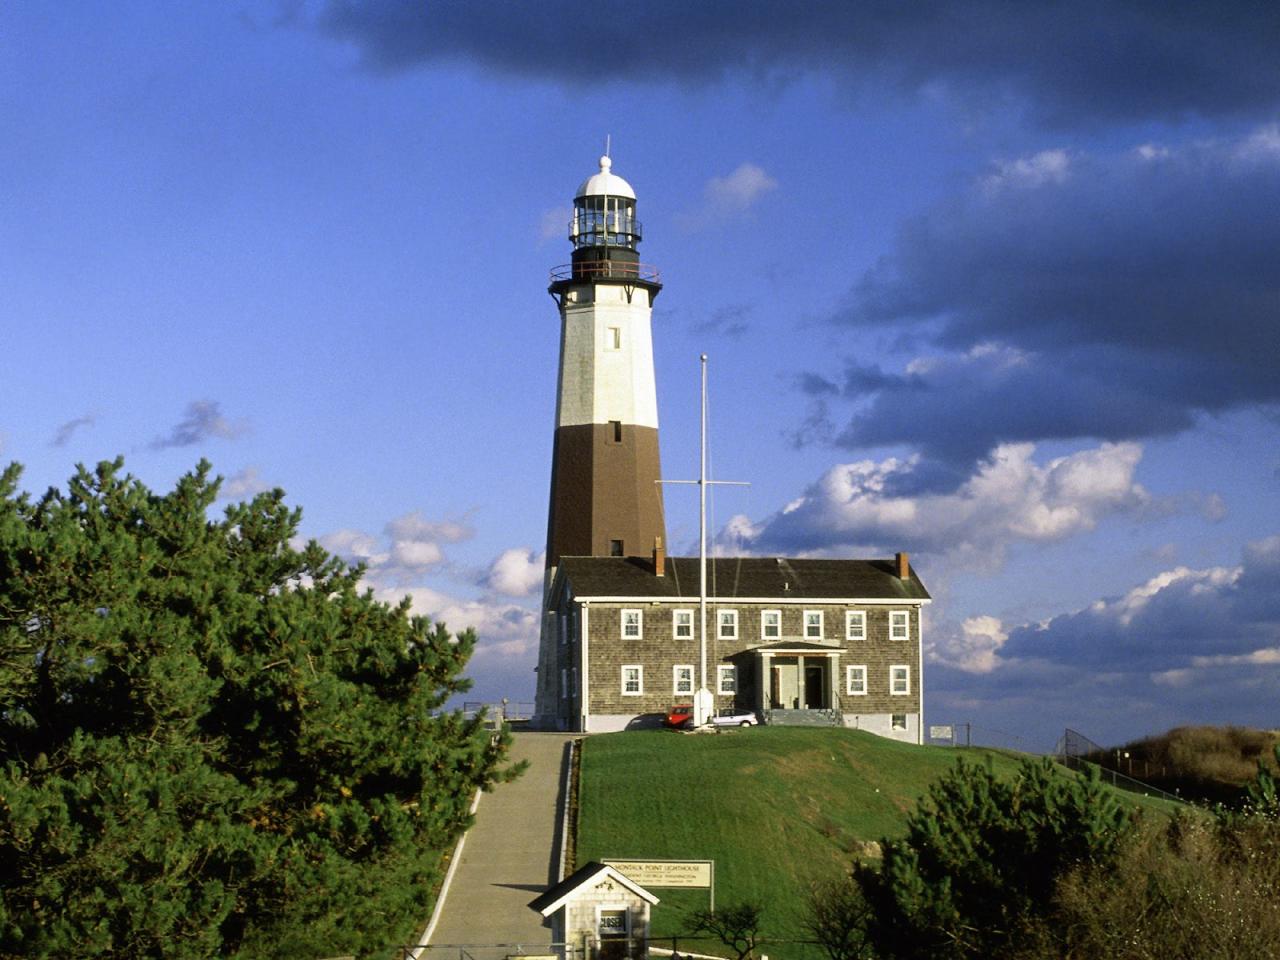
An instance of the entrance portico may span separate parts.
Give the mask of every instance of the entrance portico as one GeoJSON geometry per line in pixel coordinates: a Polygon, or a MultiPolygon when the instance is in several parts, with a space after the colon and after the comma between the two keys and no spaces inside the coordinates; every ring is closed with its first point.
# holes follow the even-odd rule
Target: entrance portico
{"type": "Polygon", "coordinates": [[[756,709],[761,712],[779,710],[838,710],[840,704],[837,682],[839,675],[839,657],[845,650],[825,644],[801,642],[780,642],[753,648],[757,666],[756,709]]]}

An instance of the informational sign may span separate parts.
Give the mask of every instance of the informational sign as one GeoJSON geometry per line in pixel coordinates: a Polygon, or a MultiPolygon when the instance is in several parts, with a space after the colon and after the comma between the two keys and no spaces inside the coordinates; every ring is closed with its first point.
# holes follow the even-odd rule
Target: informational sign
{"type": "Polygon", "coordinates": [[[935,740],[951,740],[955,738],[952,725],[931,725],[929,728],[929,738],[935,740]]]}
{"type": "Polygon", "coordinates": [[[714,861],[656,860],[602,860],[603,863],[615,869],[642,887],[671,887],[711,889],[714,881],[714,861]]]}

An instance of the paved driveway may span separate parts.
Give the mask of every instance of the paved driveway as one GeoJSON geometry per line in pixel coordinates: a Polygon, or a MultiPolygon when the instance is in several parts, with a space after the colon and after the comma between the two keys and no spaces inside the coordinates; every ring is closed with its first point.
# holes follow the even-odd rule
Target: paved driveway
{"type": "MultiPolygon", "coordinates": [[[[457,945],[519,944],[545,948],[550,942],[550,926],[527,904],[559,879],[559,836],[564,800],[561,794],[569,743],[574,734],[522,732],[513,735],[512,759],[529,759],[530,767],[520,779],[482,795],[434,930],[424,957],[433,960],[464,957],[457,945]]],[[[468,945],[466,953],[476,960],[502,957],[520,950],[477,950],[468,945]]]]}

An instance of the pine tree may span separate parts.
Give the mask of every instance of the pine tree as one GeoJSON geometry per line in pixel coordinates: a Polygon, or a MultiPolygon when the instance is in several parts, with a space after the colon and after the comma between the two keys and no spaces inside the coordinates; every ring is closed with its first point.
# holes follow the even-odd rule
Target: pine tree
{"type": "Polygon", "coordinates": [[[219,487],[206,462],[161,496],[126,474],[119,460],[76,472],[65,493],[53,489],[36,501],[19,492],[16,465],[0,476],[0,865],[0,954],[41,957],[266,956],[360,953],[406,938],[423,916],[441,852],[467,823],[471,793],[510,774],[499,770],[507,741],[440,706],[468,683],[461,675],[475,639],[410,614],[408,601],[390,607],[359,586],[363,575],[313,543],[294,547],[300,516],[277,490],[229,507],[220,520],[208,520],[219,487]]]}
{"type": "Polygon", "coordinates": [[[1005,955],[1010,945],[1018,942],[1027,924],[1048,916],[1057,884],[1070,870],[1087,867],[1105,869],[1116,861],[1135,815],[1103,786],[1095,768],[1083,779],[1046,760],[1025,762],[1012,780],[1000,780],[988,769],[961,762],[931,787],[928,796],[909,817],[905,838],[883,840],[884,861],[878,868],[856,864],[853,875],[870,908],[869,933],[879,955],[894,958],[975,958],[1005,955]]]}

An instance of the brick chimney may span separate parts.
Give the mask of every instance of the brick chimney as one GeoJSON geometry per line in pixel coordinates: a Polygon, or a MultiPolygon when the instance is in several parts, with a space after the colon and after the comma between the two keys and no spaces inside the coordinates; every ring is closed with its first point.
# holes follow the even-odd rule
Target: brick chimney
{"type": "Polygon", "coordinates": [[[654,571],[656,576],[661,577],[665,576],[665,569],[666,555],[662,537],[655,537],[653,555],[654,571]]]}
{"type": "Polygon", "coordinates": [[[899,552],[895,554],[896,573],[899,579],[906,580],[910,578],[910,571],[909,554],[905,552],[899,552]]]}

